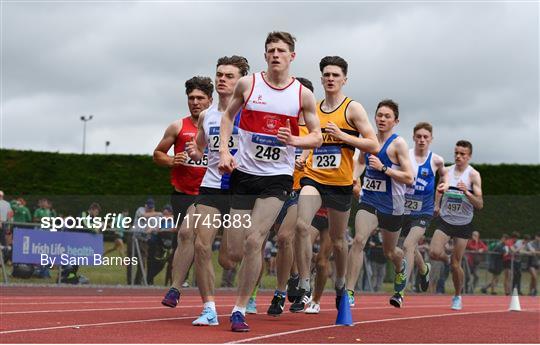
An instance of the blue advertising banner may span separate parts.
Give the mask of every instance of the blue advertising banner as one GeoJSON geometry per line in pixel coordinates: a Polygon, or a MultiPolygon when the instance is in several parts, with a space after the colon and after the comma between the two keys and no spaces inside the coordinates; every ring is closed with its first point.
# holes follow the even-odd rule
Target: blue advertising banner
{"type": "Polygon", "coordinates": [[[31,229],[15,228],[13,236],[13,252],[12,257],[13,263],[22,263],[48,265],[100,265],[103,250],[103,235],[101,234],[74,232],[53,232],[45,230],[37,230],[31,229]]]}

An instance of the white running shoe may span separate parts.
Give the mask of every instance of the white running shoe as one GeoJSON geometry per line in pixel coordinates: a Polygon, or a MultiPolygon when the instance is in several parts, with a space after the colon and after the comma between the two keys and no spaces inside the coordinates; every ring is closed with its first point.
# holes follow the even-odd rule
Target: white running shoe
{"type": "Polygon", "coordinates": [[[319,303],[311,302],[308,307],[304,312],[307,314],[319,314],[320,312],[320,305],[319,303]]]}
{"type": "Polygon", "coordinates": [[[462,308],[462,301],[461,296],[455,296],[452,298],[452,302],[451,309],[454,310],[461,310],[462,308]]]}
{"type": "Polygon", "coordinates": [[[216,311],[215,311],[208,307],[206,307],[198,318],[192,322],[192,325],[197,326],[215,326],[219,325],[218,319],[216,311]]]}

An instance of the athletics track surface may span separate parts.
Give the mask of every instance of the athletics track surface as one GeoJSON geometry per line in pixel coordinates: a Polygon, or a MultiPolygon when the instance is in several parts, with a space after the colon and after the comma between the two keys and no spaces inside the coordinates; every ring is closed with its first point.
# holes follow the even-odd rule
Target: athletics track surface
{"type": "Polygon", "coordinates": [[[398,309],[388,305],[388,295],[360,295],[352,312],[355,325],[351,327],[335,326],[336,313],[333,293],[325,291],[319,315],[292,314],[288,312],[288,302],[282,316],[277,318],[267,316],[266,311],[271,298],[271,292],[260,292],[257,299],[259,314],[246,317],[252,332],[242,333],[230,333],[228,318],[234,302],[234,290],[218,291],[216,301],[220,325],[215,327],[193,327],[190,322],[201,312],[201,302],[196,289],[190,289],[183,295],[178,307],[174,309],[163,307],[160,302],[165,290],[149,289],[74,287],[12,287],[0,286],[0,343],[236,343],[540,343],[540,297],[520,297],[522,312],[507,312],[510,296],[463,296],[464,309],[460,311],[449,310],[451,296],[431,295],[409,295],[405,297],[404,308],[398,309]]]}

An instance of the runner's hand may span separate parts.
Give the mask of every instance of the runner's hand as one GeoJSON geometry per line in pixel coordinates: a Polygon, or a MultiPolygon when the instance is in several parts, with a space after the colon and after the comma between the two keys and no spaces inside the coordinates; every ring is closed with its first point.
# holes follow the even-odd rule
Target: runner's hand
{"type": "Polygon", "coordinates": [[[173,164],[171,164],[175,167],[181,165],[185,163],[187,159],[187,153],[184,151],[176,154],[175,155],[173,159],[173,164]]]}
{"type": "Polygon", "coordinates": [[[195,138],[191,138],[193,139],[189,141],[186,144],[186,151],[190,158],[194,161],[198,161],[202,159],[203,153],[199,150],[195,141],[195,138]]]}
{"type": "Polygon", "coordinates": [[[342,140],[344,133],[336,124],[332,122],[328,122],[325,129],[325,133],[327,133],[333,138],[338,140],[342,140]]]}
{"type": "Polygon", "coordinates": [[[290,125],[290,121],[288,118],[286,121],[286,126],[284,127],[280,127],[278,130],[277,136],[278,140],[287,145],[291,145],[294,146],[294,137],[292,134],[290,125]]]}
{"type": "Polygon", "coordinates": [[[226,173],[230,174],[236,167],[236,163],[233,156],[232,156],[228,150],[220,154],[220,160],[218,168],[220,174],[224,174],[226,173]]]}

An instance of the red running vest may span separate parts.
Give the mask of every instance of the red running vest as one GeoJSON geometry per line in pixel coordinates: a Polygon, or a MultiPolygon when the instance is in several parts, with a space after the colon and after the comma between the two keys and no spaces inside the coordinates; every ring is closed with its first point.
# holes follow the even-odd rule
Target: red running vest
{"type": "MultiPolygon", "coordinates": [[[[195,195],[199,194],[199,187],[206,171],[207,161],[207,157],[205,152],[203,159],[197,162],[194,161],[188,157],[186,162],[182,165],[171,168],[171,183],[175,188],[177,190],[190,195],[195,195]]],[[[193,123],[190,116],[181,119],[182,123],[182,127],[176,139],[174,146],[174,154],[180,153],[185,151],[185,146],[187,142],[192,140],[197,135],[197,128],[193,123]]]]}

